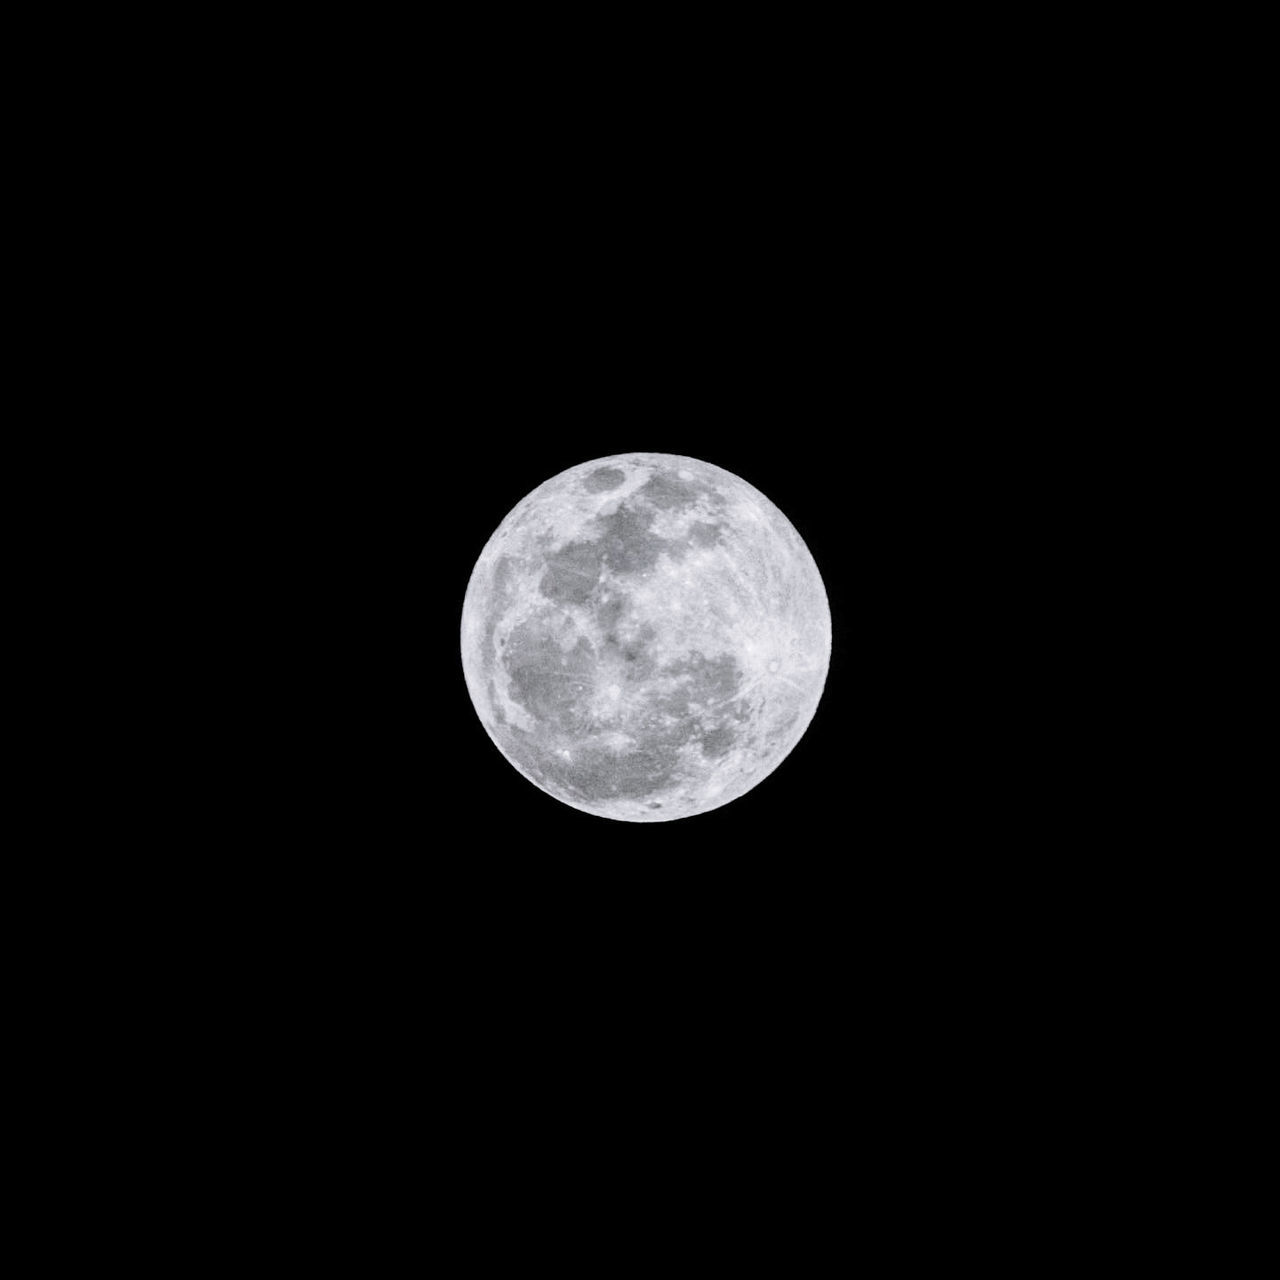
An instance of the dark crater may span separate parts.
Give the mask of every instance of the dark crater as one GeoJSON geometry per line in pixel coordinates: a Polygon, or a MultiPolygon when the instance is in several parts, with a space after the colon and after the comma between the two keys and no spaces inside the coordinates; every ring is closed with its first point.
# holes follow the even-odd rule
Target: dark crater
{"type": "Polygon", "coordinates": [[[582,636],[573,649],[565,652],[554,638],[537,626],[526,623],[513,633],[511,645],[503,657],[509,674],[512,698],[526,708],[540,723],[557,725],[566,730],[575,730],[581,727],[585,713],[580,701],[590,687],[594,667],[595,653],[589,641],[582,636]]]}
{"type": "Polygon", "coordinates": [[[690,527],[689,538],[693,544],[705,548],[713,545],[721,540],[721,532],[719,526],[701,522],[696,522],[690,527]]]}
{"type": "Polygon", "coordinates": [[[598,583],[604,550],[597,543],[575,542],[567,545],[548,558],[546,570],[539,584],[539,591],[546,598],[558,603],[581,604],[590,598],[598,583]]]}
{"type": "Polygon", "coordinates": [[[628,505],[624,505],[603,520],[604,534],[602,539],[603,559],[610,569],[621,574],[635,573],[653,568],[668,543],[650,532],[652,521],[651,515],[643,515],[628,505]]]}
{"type": "Polygon", "coordinates": [[[706,486],[695,481],[685,481],[674,472],[656,472],[638,492],[655,506],[665,510],[675,510],[694,505],[702,493],[707,492],[706,486]]]}
{"type": "Polygon", "coordinates": [[[594,618],[603,631],[608,632],[612,630],[622,618],[627,608],[627,600],[623,597],[615,595],[609,599],[599,602],[594,608],[594,618]]]}
{"type": "Polygon", "coordinates": [[[607,467],[598,469],[590,474],[583,483],[584,489],[588,492],[602,492],[612,490],[622,485],[625,479],[625,473],[616,468],[607,467]]]}

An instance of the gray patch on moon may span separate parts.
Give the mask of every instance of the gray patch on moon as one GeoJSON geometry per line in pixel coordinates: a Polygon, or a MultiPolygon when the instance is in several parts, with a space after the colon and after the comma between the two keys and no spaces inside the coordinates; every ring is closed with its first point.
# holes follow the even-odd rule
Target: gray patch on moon
{"type": "Polygon", "coordinates": [[[726,755],[733,745],[737,738],[736,730],[726,725],[722,725],[704,732],[699,744],[704,755],[710,758],[721,758],[726,755]]]}
{"type": "Polygon", "coordinates": [[[672,471],[663,470],[655,473],[640,490],[640,495],[656,507],[667,510],[693,506],[701,495],[707,492],[706,487],[682,478],[672,471]]]}
{"type": "Polygon", "coordinates": [[[591,542],[576,542],[569,544],[548,558],[546,571],[539,585],[540,593],[549,600],[561,603],[578,604],[590,598],[598,583],[603,554],[602,548],[591,542]]]}
{"type": "Polygon", "coordinates": [[[594,650],[585,635],[567,652],[555,636],[533,621],[516,628],[504,653],[503,664],[509,675],[512,699],[522,705],[538,723],[555,722],[568,731],[577,725],[575,705],[594,679],[594,650]]]}
{"type": "Polygon", "coordinates": [[[616,593],[605,599],[601,599],[594,609],[594,618],[602,633],[608,634],[624,616],[629,604],[628,598],[620,594],[616,593]]]}
{"type": "Polygon", "coordinates": [[[609,491],[619,487],[626,481],[625,473],[616,468],[606,467],[593,472],[583,483],[584,489],[588,492],[593,493],[609,491]]]}
{"type": "Polygon", "coordinates": [[[669,543],[651,533],[652,517],[625,504],[603,520],[604,532],[604,560],[611,570],[622,575],[635,574],[652,568],[669,543]]]}
{"type": "Polygon", "coordinates": [[[604,568],[623,578],[651,570],[665,551],[674,561],[682,558],[688,551],[687,545],[675,540],[662,538],[652,533],[654,515],[642,506],[624,503],[611,513],[590,520],[583,530],[594,538],[570,542],[546,556],[546,571],[539,585],[540,593],[549,600],[563,604],[581,604],[591,598],[599,583],[604,568]]]}
{"type": "Polygon", "coordinates": [[[666,787],[672,781],[678,761],[674,750],[679,744],[673,735],[652,733],[639,740],[627,751],[618,753],[597,744],[590,744],[579,750],[579,758],[563,764],[553,763],[552,772],[574,793],[587,801],[600,801],[618,798],[643,799],[666,787]]]}
{"type": "Polygon", "coordinates": [[[546,743],[527,744],[525,755],[542,779],[551,779],[572,795],[588,803],[616,799],[649,799],[678,780],[683,762],[680,749],[696,745],[707,759],[722,759],[736,743],[744,715],[740,704],[724,709],[723,704],[740,688],[742,672],[729,654],[709,659],[700,653],[664,665],[652,651],[653,628],[642,628],[640,637],[617,653],[632,669],[610,676],[637,699],[623,725],[625,744],[619,745],[611,735],[620,727],[611,716],[592,709],[597,653],[584,636],[568,652],[537,618],[516,628],[504,657],[514,700],[520,703],[546,733],[546,743]]]}

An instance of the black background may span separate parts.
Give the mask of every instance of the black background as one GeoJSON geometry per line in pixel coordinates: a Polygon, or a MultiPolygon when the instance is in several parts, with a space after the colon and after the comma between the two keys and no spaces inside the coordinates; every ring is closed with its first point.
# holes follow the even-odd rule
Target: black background
{"type": "Polygon", "coordinates": [[[624,146],[542,153],[526,138],[519,167],[500,159],[521,121],[504,119],[483,147],[470,134],[446,157],[431,151],[417,170],[360,146],[377,179],[303,208],[255,263],[254,309],[239,308],[224,351],[237,378],[211,381],[221,447],[237,475],[221,520],[236,528],[249,511],[252,587],[236,579],[239,652],[268,696],[251,707],[235,760],[237,798],[271,806],[251,835],[288,850],[253,872],[269,911],[305,892],[296,920],[323,933],[336,927],[375,965],[412,972],[426,947],[465,989],[512,993],[528,973],[571,975],[579,1000],[630,972],[669,992],[689,974],[731,956],[744,1000],[760,989],[748,971],[789,970],[788,1000],[858,966],[902,980],[924,956],[979,955],[983,921],[1031,887],[1025,850],[1058,838],[1061,808],[1036,806],[1038,753],[1028,750],[1047,683],[1030,658],[1052,620],[1030,601],[1044,575],[1029,531],[1076,436],[1063,432],[1069,389],[1045,357],[1055,339],[1026,319],[1020,242],[1000,220],[958,204],[941,217],[946,174],[907,180],[911,156],[886,145],[858,152],[869,176],[853,185],[818,136],[755,135],[711,166],[691,147],[642,159],[624,146]],[[569,466],[630,449],[685,454],[719,465],[760,489],[794,522],[820,567],[832,611],[833,651],[826,689],[808,731],[778,768],[743,797],[709,813],[664,824],[627,824],[580,813],[538,790],[505,762],[476,717],[463,682],[458,631],[467,579],[489,536],[525,494],[569,466]]]}
{"type": "MultiPolygon", "coordinates": [[[[388,133],[324,134],[315,185],[265,227],[247,219],[258,256],[218,353],[236,377],[210,379],[219,447],[237,476],[215,528],[242,530],[253,577],[235,578],[232,652],[253,670],[253,690],[218,778],[233,803],[210,806],[225,835],[207,866],[203,901],[232,900],[230,946],[247,956],[264,1027],[341,1025],[343,1061],[374,1045],[370,1069],[412,1091],[433,1072],[443,1105],[472,1098],[477,1130],[554,1144],[554,1096],[587,1108],[625,1086],[628,1123],[643,1131],[673,1089],[732,1143],[753,1142],[751,1091],[785,1099],[778,1124],[819,1128],[839,1109],[860,1052],[875,1063],[863,1092],[938,1094],[937,1063],[963,1092],[965,1046],[993,1042],[1010,1027],[1037,1051],[1024,1011],[1060,978],[1057,956],[1026,966],[1077,872],[1060,854],[1064,801],[1043,798],[1045,701],[1062,674],[1036,668],[1040,640],[1060,624],[1034,597],[1049,575],[1032,531],[1062,457],[1079,447],[1069,419],[1070,361],[1029,300],[1054,295],[1063,254],[1040,255],[1034,208],[1046,196],[1020,167],[1010,196],[989,167],[944,143],[946,113],[908,145],[882,123],[894,105],[846,133],[741,121],[723,135],[603,123],[567,137],[511,109],[428,131],[429,147],[388,133]],[[505,761],[474,714],[462,675],[459,632],[465,585],[486,542],[517,501],[570,465],[630,450],[686,454],[720,466],[760,489],[795,523],[821,570],[832,611],[833,652],[825,691],[807,733],[775,771],[739,799],[698,817],[642,826],[582,814],[538,790],[505,761]]],[[[224,236],[210,272],[236,271],[236,240],[224,236]]]]}
{"type": "MultiPolygon", "coordinates": [[[[149,927],[128,932],[140,975],[173,975],[177,987],[152,1019],[172,1044],[171,1016],[192,1016],[191,1056],[219,1072],[210,1117],[234,1119],[242,1089],[293,1149],[323,1153],[378,1132],[414,1167],[451,1133],[449,1186],[506,1177],[540,1187],[575,1117],[587,1176],[651,1142],[663,1187],[698,1145],[747,1167],[773,1148],[815,1150],[766,1162],[771,1180],[849,1160],[881,1175],[970,1180],[969,1157],[989,1144],[988,1098],[1010,1108],[1018,1136],[1036,1144],[1017,1112],[1043,1064],[1070,1061],[1061,1022],[1088,1010],[1072,983],[1107,924],[1072,904],[1114,900],[1097,848],[1116,831],[1081,828],[1074,797],[1124,785],[1057,729],[1076,645],[1062,643],[1074,579],[1053,551],[1090,524],[1092,496],[1070,492],[1048,538],[1042,520],[1073,460],[1106,475],[1108,456],[1082,430],[1108,402],[1079,375],[1125,357],[1095,337],[1113,296],[1097,287],[1088,227],[1112,219],[1064,181],[1056,114],[1025,112],[1022,92],[920,92],[920,40],[913,33],[893,68],[873,42],[827,73],[799,57],[794,88],[745,63],[754,98],[711,90],[700,110],[684,110],[646,73],[624,112],[599,111],[593,93],[499,95],[477,74],[443,84],[406,40],[404,72],[389,70],[381,40],[364,79],[316,59],[316,79],[341,82],[328,119],[292,86],[271,128],[255,110],[226,150],[226,181],[199,146],[189,187],[165,179],[158,221],[179,248],[151,302],[160,339],[136,353],[166,429],[138,451],[137,473],[156,472],[174,518],[144,522],[139,541],[162,542],[206,493],[154,594],[160,616],[136,644],[181,667],[159,692],[174,729],[147,726],[159,764],[132,779],[164,854],[131,871],[105,856],[97,874],[138,902],[149,927]],[[516,501],[569,465],[630,449],[691,454],[762,490],[798,527],[822,572],[832,609],[833,653],[825,692],[806,734],[776,770],[743,797],[705,815],[650,826],[615,822],[570,810],[519,776],[487,738],[464,689],[458,632],[466,581],[485,542],[516,501]],[[173,606],[173,584],[196,587],[188,613],[173,606]],[[197,309],[198,329],[169,319],[197,309]]],[[[1068,1125],[1082,1111],[1054,1090],[1046,1109],[1068,1125]]],[[[843,1213],[850,1198],[837,1177],[825,1193],[843,1213]]],[[[1077,650],[1107,644],[1105,617],[1077,650]]]]}

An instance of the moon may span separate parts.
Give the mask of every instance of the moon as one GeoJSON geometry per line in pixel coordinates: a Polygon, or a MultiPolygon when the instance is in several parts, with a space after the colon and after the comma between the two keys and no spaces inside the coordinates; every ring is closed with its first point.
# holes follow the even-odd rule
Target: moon
{"type": "Polygon", "coordinates": [[[754,486],[718,466],[680,455],[629,452],[582,463],[544,482],[509,513],[486,544],[468,581],[461,621],[461,661],[471,701],[487,733],[509,763],[549,796],[585,813],[628,822],[663,822],[708,812],[743,796],[780,765],[810,725],[824,688],[830,658],[831,622],[826,592],[814,558],[786,516],[754,486]]]}

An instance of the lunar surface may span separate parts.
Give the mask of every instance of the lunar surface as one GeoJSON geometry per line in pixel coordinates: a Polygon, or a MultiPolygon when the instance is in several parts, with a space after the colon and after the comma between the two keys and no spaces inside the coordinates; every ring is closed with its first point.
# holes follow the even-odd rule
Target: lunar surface
{"type": "Polygon", "coordinates": [[[507,761],[540,789],[568,806],[606,818],[635,822],[668,821],[713,810],[746,793],[776,768],[805,732],[821,697],[830,658],[831,628],[827,596],[817,566],[800,536],[780,510],[752,485],[714,465],[677,455],[636,453],[586,462],[548,480],[512,509],[485,546],[468,583],[461,624],[462,663],[470,696],[484,727],[507,761]]]}

